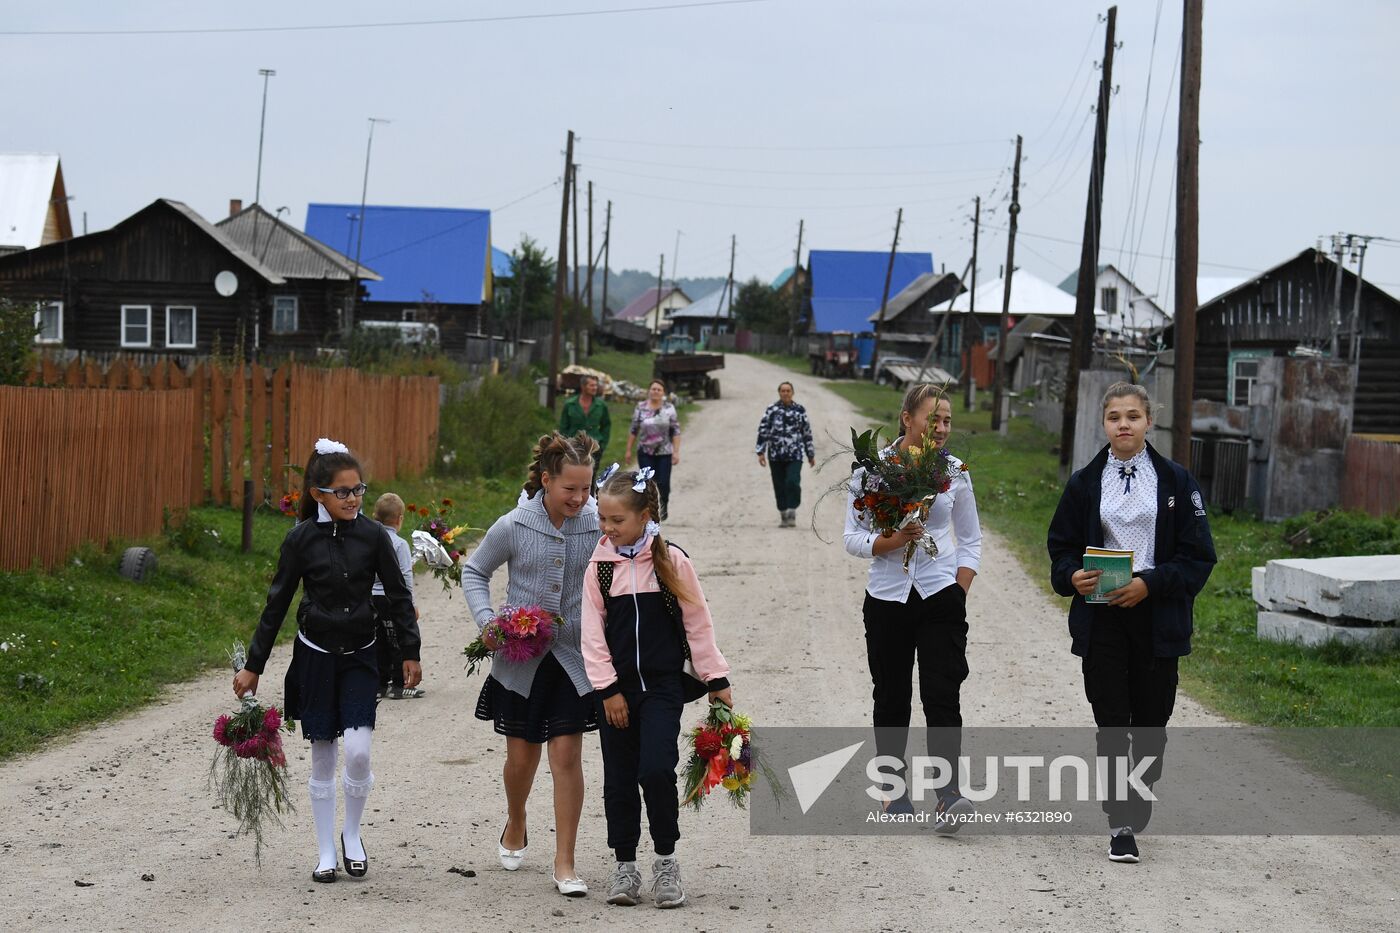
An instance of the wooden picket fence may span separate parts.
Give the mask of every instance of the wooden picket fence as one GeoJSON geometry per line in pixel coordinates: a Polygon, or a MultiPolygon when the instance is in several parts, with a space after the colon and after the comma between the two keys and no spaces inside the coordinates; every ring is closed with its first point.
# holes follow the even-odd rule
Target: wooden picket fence
{"type": "Polygon", "coordinates": [[[163,508],[182,508],[190,502],[194,464],[189,454],[197,425],[194,392],[189,388],[138,393],[93,389],[58,389],[0,386],[0,480],[9,491],[14,528],[0,539],[0,569],[52,568],[64,562],[80,543],[91,541],[104,545],[112,538],[146,536],[161,529],[163,508]]]}
{"type": "Polygon", "coordinates": [[[381,489],[394,478],[416,476],[426,471],[437,448],[440,389],[436,377],[372,376],[354,370],[285,365],[276,369],[253,365],[197,365],[188,372],[163,360],[145,368],[117,359],[104,370],[90,360],[60,365],[40,359],[26,386],[8,389],[0,408],[0,479],[18,486],[27,526],[53,502],[94,499],[103,502],[43,523],[44,535],[11,535],[0,550],[0,568],[28,567],[36,557],[35,540],[63,527],[38,557],[45,567],[63,559],[78,543],[152,534],[160,529],[163,508],[177,510],[206,502],[242,507],[244,479],[252,479],[254,503],[276,502],[283,493],[302,487],[296,467],[304,466],[318,437],[332,437],[348,445],[365,467],[366,480],[381,489]]]}
{"type": "Polygon", "coordinates": [[[1341,504],[1344,509],[1364,511],[1379,518],[1400,513],[1400,441],[1400,437],[1386,437],[1375,435],[1352,435],[1347,438],[1344,454],[1341,497],[1341,504]]]}

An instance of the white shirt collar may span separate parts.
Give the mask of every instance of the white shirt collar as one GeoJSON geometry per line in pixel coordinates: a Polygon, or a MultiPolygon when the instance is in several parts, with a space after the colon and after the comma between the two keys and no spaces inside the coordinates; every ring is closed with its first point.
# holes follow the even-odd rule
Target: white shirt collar
{"type": "Polygon", "coordinates": [[[316,521],[324,523],[333,521],[333,519],[323,504],[318,501],[317,506],[318,512],[316,521]]]}
{"type": "Polygon", "coordinates": [[[1127,460],[1120,460],[1110,447],[1109,466],[1115,467],[1122,466],[1120,467],[1134,466],[1139,468],[1144,467],[1148,458],[1148,450],[1146,445],[1135,455],[1127,460]]]}
{"type": "Polygon", "coordinates": [[[615,549],[620,555],[631,558],[644,550],[648,543],[650,536],[644,533],[642,536],[630,545],[618,545],[615,549]]]}

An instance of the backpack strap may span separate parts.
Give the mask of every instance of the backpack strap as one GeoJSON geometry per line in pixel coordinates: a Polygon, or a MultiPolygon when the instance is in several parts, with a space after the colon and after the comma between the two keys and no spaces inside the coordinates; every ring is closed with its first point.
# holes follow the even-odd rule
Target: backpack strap
{"type": "MultiPolygon", "coordinates": [[[[683,611],[678,598],[658,577],[658,588],[668,615],[675,624],[686,661],[691,659],[691,652],[685,633],[683,621],[683,611]]],[[[603,600],[605,614],[609,605],[611,585],[613,581],[615,565],[609,561],[598,561],[595,565],[599,588],[603,600]]],[[[686,552],[677,545],[671,545],[684,554],[686,552]]]]}
{"type": "Polygon", "coordinates": [[[604,603],[605,611],[609,601],[611,586],[613,581],[614,569],[613,563],[609,561],[598,561],[595,565],[600,592],[604,603]]]}

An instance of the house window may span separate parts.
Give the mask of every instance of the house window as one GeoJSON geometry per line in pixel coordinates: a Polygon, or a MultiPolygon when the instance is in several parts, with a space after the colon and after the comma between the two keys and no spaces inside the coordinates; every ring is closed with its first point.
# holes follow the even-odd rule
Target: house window
{"type": "Polygon", "coordinates": [[[1229,395],[1227,402],[1231,405],[1248,405],[1253,403],[1253,389],[1259,377],[1262,360],[1272,355],[1268,350],[1245,350],[1232,352],[1229,357],[1229,395]]]}
{"type": "Polygon", "coordinates": [[[272,323],[272,333],[292,333],[298,331],[298,299],[294,296],[275,296],[272,323]]]}
{"type": "Polygon", "coordinates": [[[49,345],[61,345],[63,341],[63,302],[41,302],[35,312],[35,343],[49,345]]]}
{"type": "Polygon", "coordinates": [[[196,308],[192,306],[166,306],[166,321],[165,344],[167,348],[194,348],[196,344],[196,308]]]}
{"type": "Polygon", "coordinates": [[[140,306],[125,305],[121,306],[121,324],[120,345],[125,348],[149,348],[151,344],[151,305],[140,306]]]}
{"type": "Polygon", "coordinates": [[[984,325],[982,329],[982,341],[990,346],[996,346],[1001,329],[999,325],[984,325]]]}
{"type": "Polygon", "coordinates": [[[1111,315],[1118,313],[1118,289],[1115,287],[1106,287],[1101,289],[1101,302],[1102,310],[1111,315]]]}

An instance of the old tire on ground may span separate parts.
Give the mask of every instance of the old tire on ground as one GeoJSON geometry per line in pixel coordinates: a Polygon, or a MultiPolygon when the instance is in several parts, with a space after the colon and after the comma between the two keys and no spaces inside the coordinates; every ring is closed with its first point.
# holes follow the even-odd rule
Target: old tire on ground
{"type": "Polygon", "coordinates": [[[144,582],[155,573],[157,565],[157,557],[154,551],[145,547],[130,547],[125,550],[120,561],[119,572],[121,576],[136,582],[144,582]]]}
{"type": "Polygon", "coordinates": [[[719,400],[721,397],[721,391],[719,379],[710,379],[707,385],[707,398],[719,400]]]}

